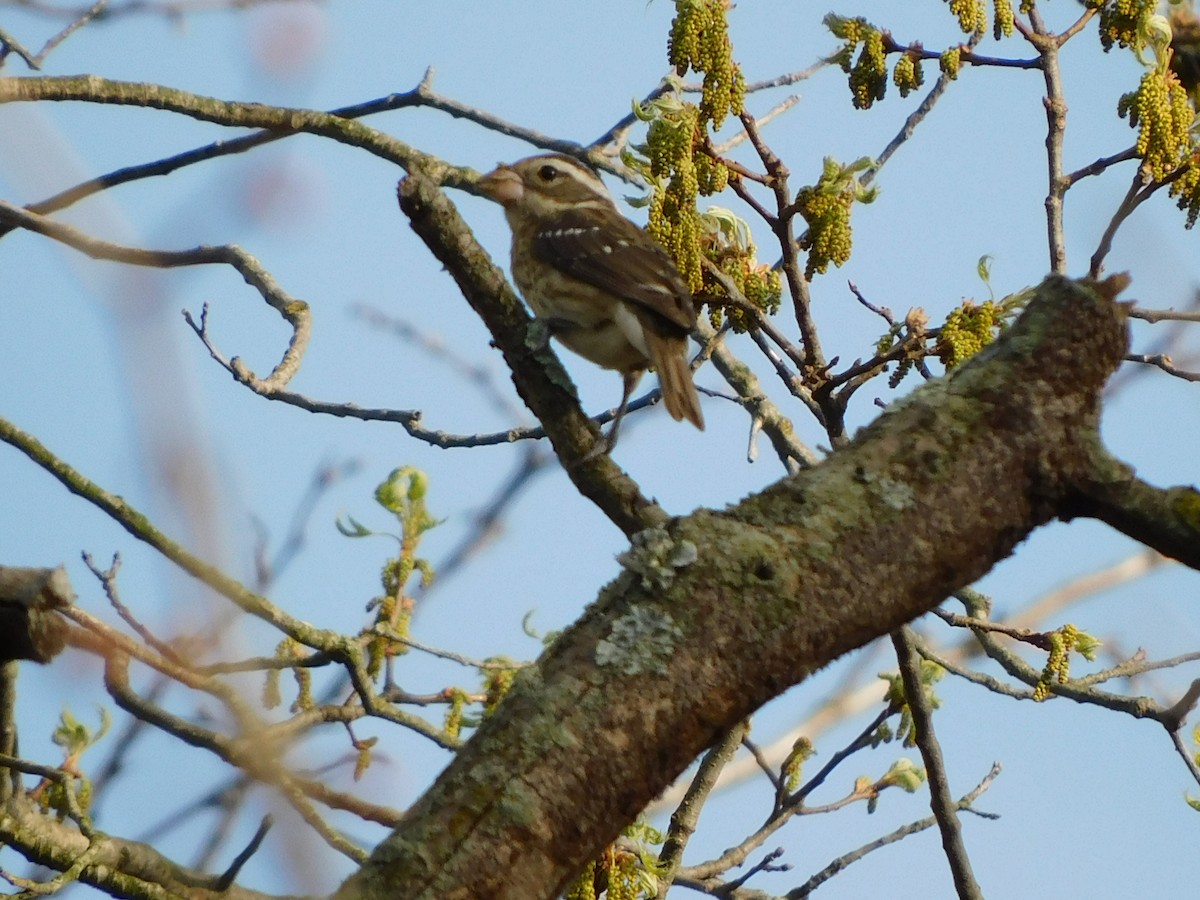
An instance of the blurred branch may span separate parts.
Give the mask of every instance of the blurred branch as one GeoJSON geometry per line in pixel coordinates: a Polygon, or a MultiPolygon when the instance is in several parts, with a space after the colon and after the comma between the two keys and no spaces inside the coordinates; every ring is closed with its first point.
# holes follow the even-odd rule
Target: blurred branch
{"type": "MultiPolygon", "coordinates": [[[[276,390],[287,384],[298,369],[311,336],[311,318],[308,305],[286,293],[270,274],[254,257],[236,245],[203,246],[181,251],[160,251],[120,245],[92,237],[69,225],[30,212],[0,199],[0,221],[24,228],[61,242],[91,257],[142,266],[164,268],[219,264],[233,267],[292,328],[292,335],[284,355],[266,379],[259,379],[235,357],[226,366],[236,378],[261,384],[264,390],[276,390]]],[[[196,327],[186,312],[189,323],[196,327]]]]}
{"type": "MultiPolygon", "coordinates": [[[[0,827],[5,844],[34,861],[61,872],[72,872],[76,880],[100,889],[114,896],[159,900],[196,895],[192,889],[200,886],[215,890],[220,878],[190,870],[178,865],[146,844],[111,837],[100,832],[83,833],[74,823],[66,824],[46,815],[21,794],[8,800],[0,827]]],[[[272,900],[271,895],[231,885],[220,894],[224,900],[272,900]]],[[[24,761],[6,760],[3,765],[44,774],[24,761]]]]}
{"type": "MultiPolygon", "coordinates": [[[[167,18],[179,18],[188,13],[221,10],[240,10],[280,2],[280,0],[128,0],[110,5],[103,10],[103,18],[107,19],[134,14],[162,15],[167,18]]],[[[41,0],[8,0],[9,4],[49,17],[75,17],[81,14],[82,7],[55,4],[41,0]]]]}
{"type": "MultiPolygon", "coordinates": [[[[264,597],[254,594],[238,582],[215,567],[197,558],[158,530],[145,515],[135,509],[122,498],[103,489],[51,453],[40,441],[0,418],[0,441],[13,447],[54,477],[70,491],[98,508],[131,534],[157,550],[165,557],[231,601],[242,610],[274,626],[302,644],[340,656],[354,656],[359,651],[338,634],[318,628],[287,614],[264,597]]],[[[77,609],[72,614],[81,615],[77,609]]]]}
{"type": "Polygon", "coordinates": [[[340,463],[325,462],[321,464],[313,474],[305,491],[297,502],[284,536],[272,558],[267,557],[267,538],[265,526],[256,520],[259,537],[255,551],[256,590],[266,591],[301,553],[307,542],[308,529],[319,502],[334,484],[357,474],[362,466],[358,460],[347,460],[340,463]]]}
{"type": "Polygon", "coordinates": [[[48,39],[39,52],[35,54],[25,48],[5,31],[0,28],[0,68],[3,64],[10,52],[22,58],[30,69],[39,70],[47,55],[77,30],[85,25],[105,10],[108,0],[98,0],[91,7],[79,11],[71,22],[55,35],[48,39]]]}

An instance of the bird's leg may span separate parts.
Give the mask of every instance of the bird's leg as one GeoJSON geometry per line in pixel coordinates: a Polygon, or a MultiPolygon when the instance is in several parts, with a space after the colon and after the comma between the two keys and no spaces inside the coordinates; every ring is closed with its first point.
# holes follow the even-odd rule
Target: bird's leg
{"type": "Polygon", "coordinates": [[[613,419],[608,431],[584,457],[583,461],[610,454],[616,445],[620,426],[627,411],[628,404],[632,393],[641,379],[643,373],[640,369],[622,373],[623,381],[623,394],[621,402],[613,419]]]}
{"type": "Polygon", "coordinates": [[[626,413],[631,395],[639,382],[643,373],[639,370],[623,373],[623,396],[610,428],[606,439],[609,453],[615,448],[620,426],[626,413]]]}

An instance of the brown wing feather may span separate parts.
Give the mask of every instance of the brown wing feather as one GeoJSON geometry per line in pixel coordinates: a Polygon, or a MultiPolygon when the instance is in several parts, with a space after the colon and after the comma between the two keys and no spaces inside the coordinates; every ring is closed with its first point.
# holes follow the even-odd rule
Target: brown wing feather
{"type": "Polygon", "coordinates": [[[656,328],[687,333],[696,327],[696,316],[689,291],[669,255],[642,230],[616,212],[584,207],[567,211],[539,229],[533,240],[532,248],[535,256],[567,274],[607,291],[654,314],[656,328]]]}

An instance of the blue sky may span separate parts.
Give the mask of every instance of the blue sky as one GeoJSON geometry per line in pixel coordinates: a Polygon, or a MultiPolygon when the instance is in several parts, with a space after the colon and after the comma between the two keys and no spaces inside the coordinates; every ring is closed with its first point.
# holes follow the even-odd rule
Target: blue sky
{"type": "MultiPolygon", "coordinates": [[[[424,551],[435,564],[454,548],[525,448],[442,450],[418,443],[393,426],[317,417],[250,395],[214,364],[178,314],[207,304],[216,345],[265,373],[288,337],[280,320],[230,270],[131,271],[17,232],[0,241],[0,413],[227,571],[251,580],[257,535],[277,545],[316,468],[331,462],[358,466],[320,498],[301,554],[269,589],[272,600],[323,627],[357,630],[389,544],[339,537],[332,522],[343,513],[386,529],[371,492],[394,466],[415,464],[430,475],[429,507],[446,522],[428,535],[424,551]]],[[[600,135],[662,77],[671,4],[525,2],[398,4],[364,1],[323,6],[283,3],[239,13],[123,17],[84,28],[51,54],[43,71],[155,82],[227,99],[327,109],[413,88],[432,64],[438,92],[532,128],[583,142],[600,135]]],[[[293,389],[326,400],[424,410],[426,425],[460,433],[510,427],[515,417],[429,352],[370,327],[356,310],[368,306],[405,321],[492,376],[494,388],[519,404],[487,334],[396,210],[394,166],[318,138],[302,137],[102,194],[61,217],[106,239],[165,249],[238,242],[314,310],[315,336],[293,389]]],[[[966,843],[988,898],[1161,896],[1190,890],[1197,820],[1181,795],[1198,792],[1158,726],[1066,703],[1018,704],[947,679],[937,723],[955,794],[964,793],[999,759],[1006,770],[979,805],[1001,819],[966,818],[966,843]]],[[[987,297],[975,261],[989,253],[997,296],[1037,282],[1046,273],[1042,82],[1037,72],[969,70],[879,176],[880,200],[855,214],[855,257],[813,286],[814,306],[828,355],[867,356],[882,329],[845,288],[848,277],[873,301],[899,312],[922,305],[936,322],[965,297],[987,297]]],[[[565,627],[616,571],[623,538],[551,464],[507,513],[495,538],[423,602],[414,631],[420,639],[473,656],[537,654],[520,623],[528,611],[537,630],[565,627]]],[[[124,599],[165,636],[227,616],[228,609],[6,446],[0,449],[0,563],[67,566],[85,608],[105,616],[105,599],[78,556],[122,554],[124,599]]],[[[30,203],[83,179],[229,136],[225,130],[164,112],[60,104],[0,106],[0,197],[30,203]]],[[[747,421],[732,404],[707,399],[703,435],[652,409],[631,419],[615,458],[672,513],[730,503],[782,476],[764,441],[757,463],[746,462],[747,421]]],[[[750,99],[759,114],[793,91],[802,101],[764,133],[800,183],[816,178],[823,157],[877,155],[916,104],[892,94],[872,112],[853,111],[842,74],[829,69],[805,83],[750,99]]],[[[1122,650],[1164,657],[1195,650],[1200,640],[1195,574],[1169,566],[1039,624],[1049,629],[1070,620],[1122,650]]],[[[1104,411],[1108,444],[1158,485],[1194,481],[1198,388],[1150,371],[1130,381],[1104,411]]],[[[1001,614],[1015,614],[1049,590],[1134,553],[1135,544],[1093,522],[1043,528],[983,582],[1001,614]]],[[[213,759],[153,737],[132,749],[130,771],[100,809],[103,830],[133,837],[164,834],[158,822],[223,776],[213,759]]],[[[1103,56],[1090,32],[1065,48],[1068,169],[1129,147],[1133,133],[1112,111],[1141,72],[1129,55],[1103,56]]],[[[1152,308],[1186,305],[1197,284],[1195,238],[1163,197],[1129,220],[1111,252],[1108,270],[1132,272],[1130,295],[1152,308]]],[[[859,808],[790,824],[767,847],[783,846],[794,871],[755,880],[760,889],[786,891],[836,856],[927,812],[926,794],[885,796],[874,817],[859,808]]],[[[780,3],[738,6],[731,15],[735,48],[750,81],[804,68],[835,45],[818,23],[826,8],[780,3]]],[[[822,888],[820,897],[945,897],[953,891],[932,830],[867,858],[822,888]]],[[[53,763],[46,737],[64,704],[86,719],[105,700],[94,661],[69,653],[47,668],[22,670],[22,751],[53,763]]],[[[430,110],[399,110],[369,123],[423,149],[480,169],[530,153],[528,146],[430,110]]],[[[283,827],[246,871],[247,884],[269,890],[328,891],[349,865],[283,827]]],[[[380,728],[382,761],[367,775],[366,791],[398,807],[411,801],[447,759],[410,736],[380,728]]],[[[756,718],[754,738],[768,744],[806,716],[853,670],[865,683],[895,662],[868,649],[791,691],[756,718]]],[[[1133,172],[1128,166],[1072,190],[1067,205],[1069,272],[1080,274],[1133,172]]],[[[687,861],[720,852],[765,815],[765,783],[751,781],[721,794],[707,810],[687,861]]],[[[937,49],[960,39],[943,2],[863,2],[842,8],[937,49]]],[[[498,207],[463,195],[459,207],[496,260],[507,260],[508,234],[498,207]]],[[[469,672],[413,656],[400,669],[406,689],[428,692],[469,680],[469,672]]],[[[619,378],[565,357],[588,410],[616,402],[619,378]]],[[[850,763],[816,803],[835,800],[860,773],[878,777],[901,751],[891,745],[850,763]]],[[[52,21],[0,5],[0,26],[34,48],[58,28],[52,21]]],[[[240,619],[225,651],[232,656],[270,652],[274,636],[240,619]]],[[[1126,688],[1170,701],[1196,673],[1165,671],[1126,688]]],[[[296,764],[319,766],[347,752],[333,735],[301,747],[296,764]]],[[[857,428],[892,394],[882,382],[861,391],[850,413],[857,428]]],[[[862,715],[818,738],[821,761],[867,721],[862,715]]],[[[186,860],[202,826],[165,833],[162,848],[186,860]]],[[[800,407],[789,408],[805,441],[824,443],[800,407]]],[[[985,53],[1028,57],[1025,44],[987,41],[985,53]]],[[[1046,4],[1051,24],[1069,22],[1076,4],[1046,4]]],[[[247,813],[222,860],[258,822],[247,813]]],[[[258,790],[251,809],[278,809],[269,791],[258,790]]],[[[953,639],[936,620],[920,624],[933,639],[953,639]]],[[[358,824],[349,832],[367,845],[382,835],[358,824]]],[[[196,699],[174,694],[175,710],[195,714],[196,699]]],[[[1163,332],[1135,327],[1135,350],[1163,332]]],[[[697,381],[720,390],[718,374],[706,368],[697,381]]],[[[11,56],[3,74],[25,74],[11,56]]],[[[345,766],[329,777],[349,787],[345,766]]]]}

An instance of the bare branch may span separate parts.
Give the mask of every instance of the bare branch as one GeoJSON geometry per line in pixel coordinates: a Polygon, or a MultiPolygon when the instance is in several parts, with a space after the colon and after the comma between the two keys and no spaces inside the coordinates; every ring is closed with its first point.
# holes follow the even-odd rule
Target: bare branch
{"type": "Polygon", "coordinates": [[[1200,382],[1200,372],[1189,371],[1178,368],[1170,356],[1165,354],[1130,354],[1125,357],[1126,361],[1155,366],[1168,374],[1190,382],[1200,382]]]}
{"type": "MultiPolygon", "coordinates": [[[[936,824],[936,819],[932,816],[902,827],[881,838],[835,860],[811,878],[803,885],[785,894],[786,900],[801,900],[811,895],[814,890],[850,865],[876,850],[931,827],[936,824]]],[[[977,799],[988,789],[1001,770],[1000,764],[996,763],[976,788],[960,799],[954,806],[957,811],[969,810],[977,799]]]]}
{"type": "Polygon", "coordinates": [[[34,55],[4,31],[0,29],[0,66],[2,66],[6,57],[10,51],[21,57],[30,69],[39,70],[49,53],[76,31],[85,25],[107,8],[108,0],[98,0],[91,7],[83,10],[59,32],[48,39],[39,52],[34,55]]]}
{"type": "Polygon", "coordinates": [[[679,805],[672,814],[664,843],[658,858],[659,868],[659,886],[656,896],[657,900],[664,900],[668,890],[681,863],[684,850],[696,827],[701,811],[723,768],[731,759],[748,731],[747,723],[741,723],[729,731],[702,759],[696,774],[679,805]]]}
{"type": "Polygon", "coordinates": [[[943,846],[953,877],[957,894],[963,900],[982,900],[983,894],[974,876],[962,837],[957,815],[957,806],[950,793],[947,775],[939,744],[934,731],[932,708],[922,682],[917,655],[913,648],[911,629],[906,626],[892,633],[892,641],[896,651],[908,706],[912,715],[914,738],[925,764],[930,790],[930,803],[941,833],[943,846]]]}

